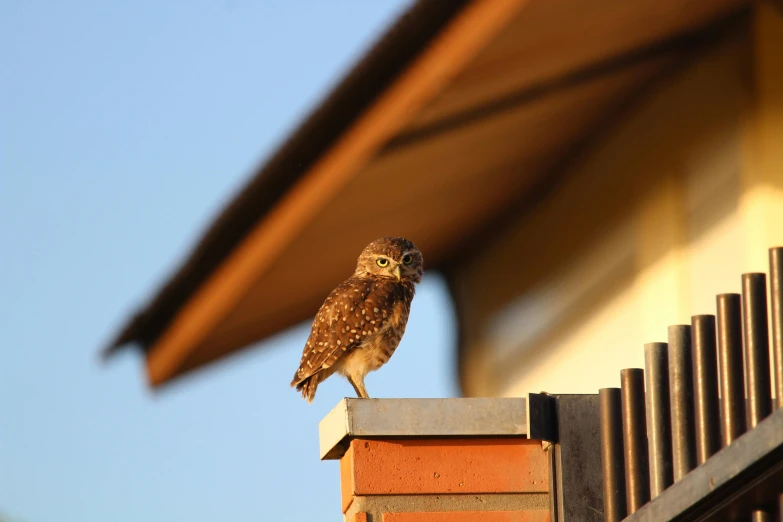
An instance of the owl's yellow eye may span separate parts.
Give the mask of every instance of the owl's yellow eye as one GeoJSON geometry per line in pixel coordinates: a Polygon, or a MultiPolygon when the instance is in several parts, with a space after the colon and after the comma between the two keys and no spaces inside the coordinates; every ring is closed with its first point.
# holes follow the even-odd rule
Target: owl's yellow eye
{"type": "Polygon", "coordinates": [[[408,265],[411,264],[412,260],[412,256],[410,254],[406,254],[403,258],[402,261],[404,265],[408,265]]]}
{"type": "Polygon", "coordinates": [[[376,262],[377,262],[378,266],[383,267],[384,267],[388,266],[389,262],[388,259],[382,258],[378,258],[376,262]]]}

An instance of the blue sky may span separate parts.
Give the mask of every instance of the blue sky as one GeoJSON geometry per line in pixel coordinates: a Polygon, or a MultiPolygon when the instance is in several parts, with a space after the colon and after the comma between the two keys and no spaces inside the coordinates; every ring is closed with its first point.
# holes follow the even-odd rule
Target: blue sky
{"type": "MultiPolygon", "coordinates": [[[[340,520],[338,465],[318,461],[317,422],[352,388],[343,380],[331,379],[321,386],[315,403],[310,407],[288,386],[308,330],[301,326],[157,394],[147,389],[140,356],[128,351],[106,366],[99,363],[97,352],[136,305],[140,305],[179,263],[208,221],[247,178],[252,168],[267,156],[407,2],[325,1],[300,2],[235,0],[174,2],[30,2],[7,0],[0,4],[0,333],[0,513],[25,522],[340,520]]],[[[403,343],[388,366],[368,378],[368,389],[378,397],[455,396],[453,315],[442,280],[430,274],[421,285],[403,343]]]]}

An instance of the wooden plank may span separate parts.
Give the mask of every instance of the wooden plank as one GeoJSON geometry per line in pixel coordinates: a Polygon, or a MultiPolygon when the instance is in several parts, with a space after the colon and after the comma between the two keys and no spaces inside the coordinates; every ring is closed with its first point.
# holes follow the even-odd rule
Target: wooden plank
{"type": "Polygon", "coordinates": [[[542,83],[577,69],[605,60],[670,37],[678,33],[698,29],[708,21],[726,15],[745,2],[738,0],[727,0],[704,2],[697,0],[680,0],[621,2],[608,0],[580,3],[567,0],[551,0],[544,2],[533,2],[467,67],[460,73],[438,97],[421,112],[407,130],[423,127],[535,84],[542,83]]]}

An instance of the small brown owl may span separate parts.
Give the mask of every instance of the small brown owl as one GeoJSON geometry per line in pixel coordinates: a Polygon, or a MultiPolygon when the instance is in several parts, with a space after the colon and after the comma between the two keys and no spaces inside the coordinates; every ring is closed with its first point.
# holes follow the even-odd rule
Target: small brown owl
{"type": "Polygon", "coordinates": [[[415,290],[414,285],[420,282],[423,270],[423,256],[411,241],[395,237],[385,237],[372,242],[361,252],[354,274],[331,292],[316,315],[298,368],[291,383],[311,403],[315,395],[318,384],[336,372],[346,376],[360,398],[369,398],[364,385],[365,376],[388,362],[403,336],[415,290]]]}

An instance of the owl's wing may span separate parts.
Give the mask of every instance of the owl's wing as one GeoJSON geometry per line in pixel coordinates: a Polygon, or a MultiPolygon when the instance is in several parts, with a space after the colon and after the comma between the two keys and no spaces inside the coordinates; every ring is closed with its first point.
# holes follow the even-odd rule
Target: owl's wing
{"type": "Polygon", "coordinates": [[[292,382],[293,386],[322,370],[328,369],[342,356],[361,344],[364,338],[378,331],[386,320],[390,297],[385,293],[375,281],[356,278],[350,278],[334,289],[326,299],[316,316],[297,371],[292,382]]]}

